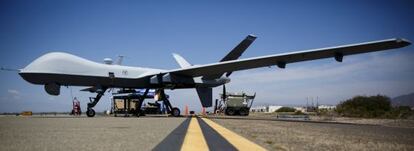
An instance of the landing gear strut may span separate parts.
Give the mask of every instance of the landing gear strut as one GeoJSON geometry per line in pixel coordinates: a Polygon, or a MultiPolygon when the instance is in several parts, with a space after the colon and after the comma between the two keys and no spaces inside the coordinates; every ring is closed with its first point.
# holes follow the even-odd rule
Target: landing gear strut
{"type": "Polygon", "coordinates": [[[166,96],[164,90],[165,89],[159,89],[158,92],[159,90],[160,99],[158,100],[162,100],[166,106],[167,108],[167,113],[168,113],[175,117],[179,117],[180,115],[180,110],[178,108],[174,107],[173,108],[170,102],[166,96]]]}
{"type": "Polygon", "coordinates": [[[135,109],[136,107],[136,111],[135,116],[139,117],[140,115],[144,115],[142,112],[141,108],[144,101],[147,96],[147,95],[149,91],[149,89],[146,89],[143,95],[139,98],[139,102],[137,103],[135,109]]]}
{"type": "Polygon", "coordinates": [[[90,101],[87,105],[87,109],[86,114],[88,117],[94,117],[95,115],[95,111],[93,109],[99,101],[100,99],[104,94],[107,88],[104,88],[98,91],[97,92],[97,96],[95,98],[91,97],[90,98],[89,97],[90,101]]]}

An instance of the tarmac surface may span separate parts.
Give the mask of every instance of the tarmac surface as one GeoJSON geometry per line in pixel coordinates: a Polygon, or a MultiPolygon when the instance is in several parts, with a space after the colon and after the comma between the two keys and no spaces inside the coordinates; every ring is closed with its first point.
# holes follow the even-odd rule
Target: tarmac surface
{"type": "Polygon", "coordinates": [[[182,117],[178,118],[161,116],[131,117],[106,117],[104,116],[91,118],[83,117],[59,116],[33,116],[29,117],[17,116],[6,116],[0,117],[0,146],[1,150],[224,150],[243,150],[240,148],[251,150],[266,150],[254,143],[238,135],[208,119],[196,117],[182,117]]]}
{"type": "Polygon", "coordinates": [[[30,117],[0,116],[0,150],[413,150],[414,128],[385,127],[371,125],[312,122],[303,121],[299,122],[257,119],[213,118],[184,117],[178,118],[161,116],[131,117],[110,117],[98,116],[93,118],[64,116],[34,116],[30,117]]]}
{"type": "Polygon", "coordinates": [[[149,118],[144,117],[136,118],[132,117],[128,118],[116,117],[97,117],[93,118],[81,117],[67,117],[63,116],[51,117],[37,117],[0,117],[0,142],[1,150],[151,150],[177,127],[187,119],[185,118],[153,117],[149,118]]]}

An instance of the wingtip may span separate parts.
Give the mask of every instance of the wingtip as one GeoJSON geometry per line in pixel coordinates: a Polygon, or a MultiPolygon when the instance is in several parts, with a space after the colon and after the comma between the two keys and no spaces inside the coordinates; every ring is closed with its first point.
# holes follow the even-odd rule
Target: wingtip
{"type": "Polygon", "coordinates": [[[249,34],[248,37],[257,38],[257,36],[253,34],[249,34]]]}
{"type": "Polygon", "coordinates": [[[399,43],[403,43],[407,45],[410,45],[411,43],[412,42],[407,39],[403,38],[396,38],[396,42],[399,43]]]}
{"type": "Polygon", "coordinates": [[[248,40],[253,41],[258,37],[252,34],[249,34],[246,38],[248,40]]]}

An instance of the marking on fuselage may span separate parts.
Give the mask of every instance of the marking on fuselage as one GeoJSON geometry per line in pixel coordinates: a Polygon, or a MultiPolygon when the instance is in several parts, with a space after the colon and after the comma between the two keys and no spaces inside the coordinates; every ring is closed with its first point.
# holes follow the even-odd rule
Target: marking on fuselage
{"type": "Polygon", "coordinates": [[[122,70],[122,75],[128,75],[128,71],[126,70],[122,70]]]}

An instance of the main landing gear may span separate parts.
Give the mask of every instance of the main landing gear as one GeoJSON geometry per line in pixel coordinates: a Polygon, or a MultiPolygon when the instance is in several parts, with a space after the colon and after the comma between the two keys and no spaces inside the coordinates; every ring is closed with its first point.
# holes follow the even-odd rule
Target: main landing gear
{"type": "Polygon", "coordinates": [[[172,107],[171,103],[170,102],[165,94],[164,89],[158,89],[157,95],[158,93],[159,95],[159,100],[163,101],[167,108],[165,109],[167,109],[167,113],[170,114],[175,117],[179,117],[180,115],[180,110],[176,107],[172,107]]]}

